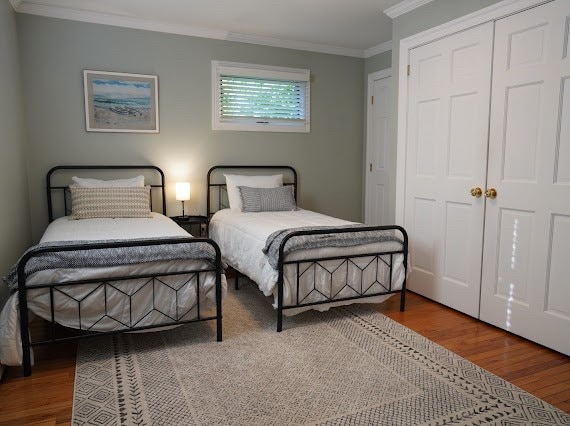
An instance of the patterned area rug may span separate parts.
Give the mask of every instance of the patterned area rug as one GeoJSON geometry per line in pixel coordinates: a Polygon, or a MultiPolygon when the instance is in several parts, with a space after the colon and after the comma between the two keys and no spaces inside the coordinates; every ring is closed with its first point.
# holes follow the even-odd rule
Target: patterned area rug
{"type": "Polygon", "coordinates": [[[81,342],[79,347],[72,424],[123,425],[395,425],[452,425],[492,424],[515,425],[570,425],[570,416],[382,315],[365,305],[337,308],[324,313],[307,312],[285,320],[283,333],[275,332],[276,315],[269,300],[250,284],[237,291],[230,290],[223,309],[224,342],[215,342],[214,323],[191,324],[169,331],[98,338],[81,342]]]}

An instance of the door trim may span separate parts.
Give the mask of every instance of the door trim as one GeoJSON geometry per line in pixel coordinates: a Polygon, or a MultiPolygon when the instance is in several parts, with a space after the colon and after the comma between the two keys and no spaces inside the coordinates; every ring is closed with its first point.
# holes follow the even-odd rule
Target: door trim
{"type": "Polygon", "coordinates": [[[395,214],[395,224],[404,225],[405,197],[407,122],[408,78],[409,50],[419,46],[484,23],[496,20],[502,17],[550,2],[555,0],[503,0],[503,1],[467,15],[403,39],[400,41],[398,77],[398,107],[397,134],[396,191],[395,214]]]}
{"type": "Polygon", "coordinates": [[[387,68],[385,69],[368,74],[366,98],[367,117],[366,134],[366,143],[364,153],[363,170],[364,168],[364,195],[363,193],[364,206],[363,213],[364,223],[368,223],[368,199],[370,181],[369,183],[368,164],[368,157],[371,141],[371,117],[372,111],[370,98],[373,88],[374,81],[386,78],[390,78],[392,74],[392,68],[387,68]]]}

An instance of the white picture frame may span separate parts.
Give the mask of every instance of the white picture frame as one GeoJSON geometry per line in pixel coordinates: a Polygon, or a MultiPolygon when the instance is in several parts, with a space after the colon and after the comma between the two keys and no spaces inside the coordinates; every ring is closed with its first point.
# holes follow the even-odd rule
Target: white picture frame
{"type": "Polygon", "coordinates": [[[140,133],[159,133],[158,77],[154,75],[134,74],[102,71],[84,70],[84,87],[86,132],[117,132],[140,133]]]}

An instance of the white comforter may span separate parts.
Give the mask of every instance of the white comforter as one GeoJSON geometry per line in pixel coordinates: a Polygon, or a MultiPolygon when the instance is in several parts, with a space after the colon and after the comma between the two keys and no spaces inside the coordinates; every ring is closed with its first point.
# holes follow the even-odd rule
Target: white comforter
{"type": "MultiPolygon", "coordinates": [[[[229,265],[248,276],[257,283],[260,290],[267,296],[274,295],[274,307],[277,307],[277,288],[278,272],[272,268],[262,250],[269,235],[277,230],[311,226],[335,226],[350,225],[355,223],[306,210],[275,212],[245,213],[229,209],[224,209],[215,213],[210,222],[209,235],[220,247],[224,259],[229,265]]],[[[315,258],[345,254],[348,248],[323,248],[307,250],[293,253],[286,259],[291,260],[315,258]]],[[[296,274],[293,264],[285,267],[284,280],[284,305],[294,304],[296,299],[296,274]]],[[[350,252],[355,254],[378,251],[401,250],[401,244],[393,241],[350,247],[350,252]]],[[[401,288],[405,272],[403,265],[403,255],[396,255],[392,276],[394,291],[401,288]]],[[[307,273],[306,279],[302,280],[300,292],[302,297],[308,294],[313,287],[313,281],[307,273]]],[[[333,281],[333,289],[340,290],[346,281],[341,273],[333,276],[337,281],[333,281]]],[[[323,305],[316,305],[313,309],[324,310],[334,306],[351,303],[350,300],[323,305]]],[[[358,300],[359,303],[364,302],[376,303],[390,296],[378,296],[358,300]]],[[[290,316],[307,309],[291,309],[283,312],[290,316]]],[[[350,296],[349,289],[341,292],[338,296],[350,296]]],[[[370,259],[363,258],[359,262],[364,265],[370,259]]],[[[378,292],[378,285],[371,289],[378,292]]],[[[327,261],[333,268],[335,263],[327,261]]],[[[311,301],[323,300],[318,298],[311,301]]],[[[385,272],[389,273],[387,267],[385,272]]]]}
{"type": "MultiPolygon", "coordinates": [[[[157,287],[153,297],[152,286],[147,279],[131,280],[127,283],[122,282],[120,286],[121,291],[107,290],[107,318],[97,322],[105,312],[103,288],[94,283],[71,287],[59,287],[66,294],[54,293],[59,307],[55,315],[57,322],[68,327],[79,328],[78,304],[67,296],[80,300],[85,299],[81,307],[81,327],[89,326],[98,331],[122,328],[118,321],[129,324],[136,323],[140,326],[163,323],[171,320],[155,311],[146,316],[152,304],[171,315],[187,312],[197,302],[192,285],[182,285],[191,275],[184,274],[177,276],[164,277],[166,282],[179,290],[178,305],[171,296],[172,291],[164,286],[157,287]],[[128,303],[128,298],[124,293],[131,295],[133,301],[132,305],[128,303]]],[[[40,243],[58,241],[148,238],[189,236],[184,230],[164,215],[153,213],[151,218],[86,219],[82,220],[73,220],[68,217],[58,218],[47,227],[40,243]]],[[[35,284],[92,278],[128,276],[149,273],[157,274],[180,271],[191,268],[198,269],[206,266],[204,261],[190,259],[152,262],[140,264],[110,267],[54,269],[34,273],[27,280],[28,288],[35,284]]],[[[22,365],[19,315],[17,293],[13,293],[0,314],[0,365],[22,365]]],[[[30,289],[28,293],[28,310],[44,319],[51,319],[48,289],[30,289]]],[[[200,297],[201,309],[215,306],[215,275],[209,272],[200,280],[200,297]]],[[[196,315],[192,309],[183,319],[189,319],[196,315]]],[[[226,289],[225,276],[222,276],[223,293],[226,289]]]]}

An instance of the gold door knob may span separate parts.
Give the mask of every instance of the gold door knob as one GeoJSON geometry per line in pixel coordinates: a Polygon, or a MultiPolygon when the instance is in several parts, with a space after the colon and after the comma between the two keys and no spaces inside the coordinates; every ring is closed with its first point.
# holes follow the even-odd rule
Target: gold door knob
{"type": "Polygon", "coordinates": [[[485,191],[485,196],[488,198],[495,199],[497,196],[497,192],[495,188],[490,188],[485,191]]]}
{"type": "Polygon", "coordinates": [[[482,196],[483,192],[481,188],[479,187],[475,187],[471,189],[470,192],[472,196],[478,198],[482,196]]]}

